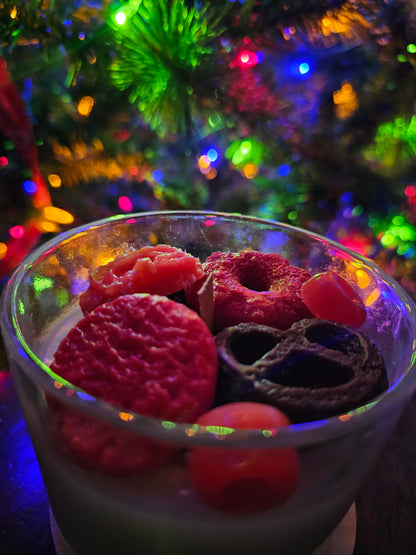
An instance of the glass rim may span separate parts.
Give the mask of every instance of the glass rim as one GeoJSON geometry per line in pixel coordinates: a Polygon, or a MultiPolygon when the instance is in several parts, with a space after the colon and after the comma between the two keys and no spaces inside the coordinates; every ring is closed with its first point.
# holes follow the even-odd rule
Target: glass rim
{"type": "Polygon", "coordinates": [[[330,239],[316,233],[284,223],[245,215],[205,210],[165,210],[113,215],[107,218],[93,221],[70,229],[57,235],[36,248],[23,260],[7,282],[2,293],[3,317],[2,324],[4,341],[16,357],[24,355],[25,373],[37,384],[59,400],[92,416],[142,435],[158,440],[191,445],[269,448],[279,446],[305,446],[344,436],[355,429],[366,428],[395,402],[408,399],[416,384],[416,372],[410,372],[416,361],[416,306],[406,291],[372,261],[330,239]],[[213,431],[193,423],[167,421],[121,409],[85,392],[54,373],[30,348],[19,329],[16,313],[17,286],[39,257],[93,228],[146,218],[163,217],[216,217],[254,223],[301,234],[309,238],[322,242],[368,266],[395,291],[406,307],[408,318],[415,336],[413,354],[405,371],[386,391],[370,402],[338,416],[266,430],[237,430],[226,428],[213,431]]]}

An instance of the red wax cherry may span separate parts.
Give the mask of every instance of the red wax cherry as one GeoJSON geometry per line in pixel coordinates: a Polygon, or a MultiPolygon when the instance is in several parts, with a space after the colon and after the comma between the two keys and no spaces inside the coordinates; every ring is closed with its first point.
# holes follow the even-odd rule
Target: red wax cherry
{"type": "Polygon", "coordinates": [[[363,302],[360,297],[354,289],[344,278],[332,271],[316,274],[302,285],[301,292],[302,299],[304,303],[315,317],[334,321],[343,324],[358,328],[363,324],[366,318],[366,309],[363,302]]]}
{"type": "MultiPolygon", "coordinates": [[[[295,448],[260,448],[246,449],[226,447],[195,447],[190,451],[189,468],[190,476],[196,490],[206,503],[219,510],[236,513],[248,513],[271,508],[280,504],[287,500],[294,490],[298,481],[299,469],[299,460],[295,448]]],[[[289,425],[290,421],[280,410],[268,405],[251,402],[236,402],[217,407],[201,416],[197,421],[198,425],[242,429],[259,429],[268,430],[289,425]]]]}

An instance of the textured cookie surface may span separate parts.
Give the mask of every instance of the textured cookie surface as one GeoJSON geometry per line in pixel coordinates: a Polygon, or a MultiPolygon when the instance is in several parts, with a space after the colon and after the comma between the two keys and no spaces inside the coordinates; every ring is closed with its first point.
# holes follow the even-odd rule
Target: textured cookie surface
{"type": "Polygon", "coordinates": [[[58,374],[90,394],[122,408],[155,417],[182,420],[193,419],[201,412],[210,406],[215,385],[217,360],[214,340],[200,317],[190,309],[178,303],[157,295],[136,294],[121,296],[98,307],[86,316],[68,333],[55,354],[51,368],[58,374]]]}
{"type": "MultiPolygon", "coordinates": [[[[212,275],[214,294],[214,328],[217,332],[226,327],[245,322],[251,322],[283,329],[287,329],[294,322],[311,316],[310,311],[303,302],[301,296],[301,285],[312,276],[308,271],[291,265],[287,259],[277,253],[264,253],[247,249],[237,253],[225,252],[216,252],[209,256],[203,265],[205,276],[212,275]]],[[[198,305],[195,299],[197,288],[201,283],[200,279],[196,284],[187,289],[187,299],[194,308],[198,305]]]]}
{"type": "MultiPolygon", "coordinates": [[[[85,316],[65,337],[58,348],[51,366],[53,371],[88,393],[122,409],[166,420],[192,421],[212,406],[217,376],[217,354],[214,339],[202,319],[192,310],[165,297],[145,294],[123,295],[99,306],[85,316]]],[[[118,429],[111,429],[92,420],[86,427],[81,416],[69,411],[63,411],[60,426],[68,447],[85,466],[94,465],[97,460],[106,461],[100,469],[115,472],[127,465],[126,454],[120,447],[121,437],[118,429]]],[[[143,468],[152,464],[152,453],[146,453],[146,441],[136,443],[131,436],[127,441],[128,451],[138,451],[135,456],[131,453],[132,466],[137,469],[137,460],[141,459],[143,468]]],[[[155,465],[159,457],[154,458],[155,465]]]]}
{"type": "Polygon", "coordinates": [[[203,276],[203,270],[200,260],[180,249],[167,245],[162,244],[154,246],[149,246],[117,256],[113,261],[101,266],[91,273],[89,287],[80,297],[80,305],[84,314],[88,313],[95,307],[120,295],[136,293],[146,293],[162,295],[170,295],[185,288],[203,276]]]}

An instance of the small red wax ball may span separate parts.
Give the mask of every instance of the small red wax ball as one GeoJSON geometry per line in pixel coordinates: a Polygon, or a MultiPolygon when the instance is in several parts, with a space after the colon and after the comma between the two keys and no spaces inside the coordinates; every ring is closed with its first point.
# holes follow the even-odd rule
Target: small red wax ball
{"type": "Polygon", "coordinates": [[[327,319],[346,325],[358,328],[363,324],[366,318],[366,308],[361,298],[351,285],[343,278],[332,270],[315,275],[303,284],[301,288],[301,295],[304,303],[316,318],[327,319]]]}
{"type": "MultiPolygon", "coordinates": [[[[244,514],[269,509],[286,501],[293,492],[298,482],[299,470],[299,461],[297,451],[293,448],[265,448],[201,447],[191,448],[189,460],[189,471],[191,480],[198,494],[209,505],[221,511],[244,514]]],[[[236,402],[217,407],[201,416],[197,421],[200,426],[224,427],[236,429],[255,429],[270,430],[290,425],[289,419],[275,407],[253,402],[236,402]]]]}

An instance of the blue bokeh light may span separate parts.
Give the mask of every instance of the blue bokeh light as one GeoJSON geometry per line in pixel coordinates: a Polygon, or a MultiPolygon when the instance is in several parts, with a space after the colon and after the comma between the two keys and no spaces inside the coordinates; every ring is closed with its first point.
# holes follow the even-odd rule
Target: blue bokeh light
{"type": "Polygon", "coordinates": [[[303,59],[299,59],[291,62],[289,68],[290,74],[294,77],[302,78],[309,77],[311,73],[311,63],[307,60],[303,59]]]}
{"type": "Polygon", "coordinates": [[[210,162],[215,162],[218,158],[218,152],[215,148],[211,147],[206,153],[206,155],[210,162]]]}
{"type": "Polygon", "coordinates": [[[287,176],[290,173],[291,169],[289,165],[290,164],[283,164],[278,168],[278,172],[281,177],[287,176]]]}
{"type": "Polygon", "coordinates": [[[23,182],[23,189],[24,189],[26,193],[31,194],[35,193],[37,189],[37,185],[34,181],[28,180],[27,180],[23,182]]]}
{"type": "Polygon", "coordinates": [[[155,169],[152,174],[153,178],[156,182],[161,182],[163,177],[162,171],[158,169],[155,169]]]}
{"type": "Polygon", "coordinates": [[[340,199],[341,203],[348,204],[350,204],[353,200],[353,193],[349,191],[345,191],[341,196],[340,199]]]}

